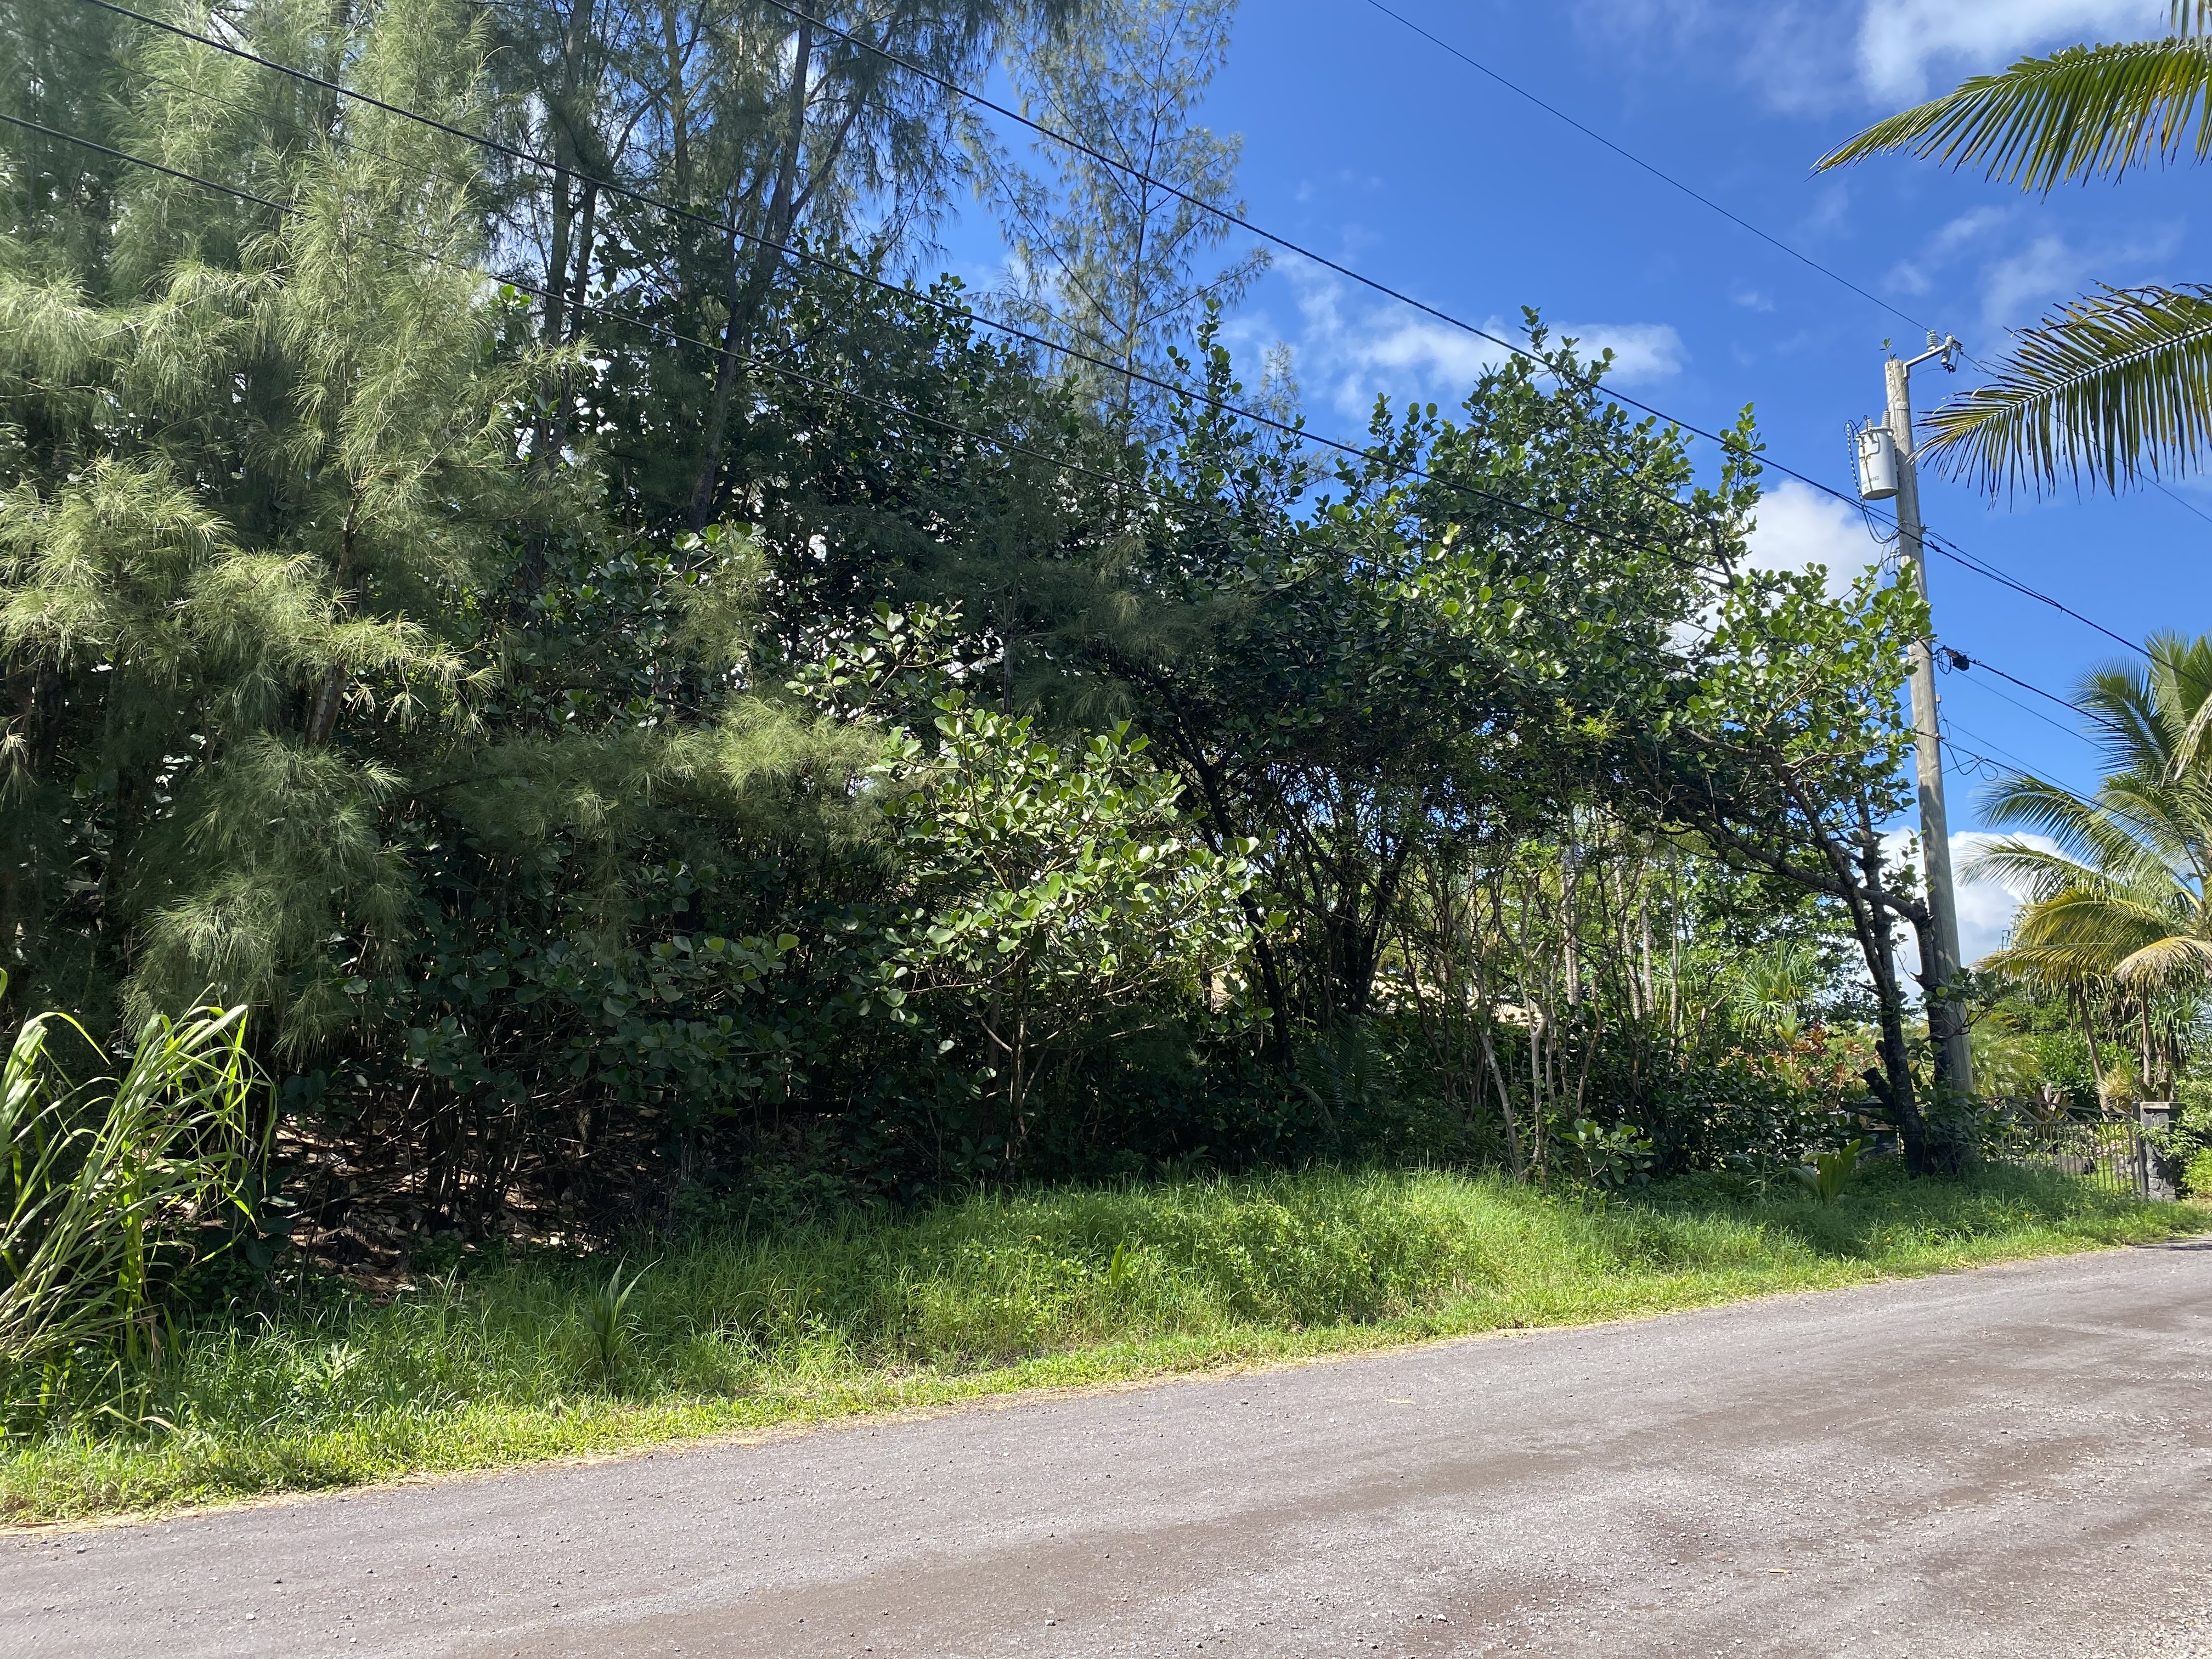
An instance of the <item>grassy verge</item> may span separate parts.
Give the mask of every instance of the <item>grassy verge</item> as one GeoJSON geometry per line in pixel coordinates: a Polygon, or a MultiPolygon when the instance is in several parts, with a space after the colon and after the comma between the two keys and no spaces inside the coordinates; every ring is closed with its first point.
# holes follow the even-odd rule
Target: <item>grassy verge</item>
{"type": "Polygon", "coordinates": [[[1039,1386],[1085,1384],[1522,1326],[1583,1322],[2210,1231],[2206,1211],[2121,1200],[2063,1179],[1998,1170],[1963,1183],[1912,1182],[1875,1174],[1830,1207],[1668,1188],[1604,1207],[1443,1173],[1316,1172],[1268,1179],[988,1197],[908,1218],[766,1238],[703,1239],[668,1250],[617,1314],[603,1296],[611,1262],[514,1261],[379,1306],[353,1303],[186,1334],[149,1389],[140,1425],[104,1419],[0,1449],[0,1521],[21,1524],[202,1504],[927,1406],[1039,1386]]]}

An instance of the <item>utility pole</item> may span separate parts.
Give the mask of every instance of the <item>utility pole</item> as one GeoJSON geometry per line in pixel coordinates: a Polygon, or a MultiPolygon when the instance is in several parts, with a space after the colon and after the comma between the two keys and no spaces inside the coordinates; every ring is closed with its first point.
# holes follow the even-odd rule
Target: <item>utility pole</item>
{"type": "MultiPolygon", "coordinates": [[[[1963,1012],[1943,995],[1959,971],[1960,952],[1945,799],[1932,640],[1921,636],[1911,646],[1910,683],[1923,858],[1934,949],[1925,980],[1931,1043],[1935,1048],[1939,1082],[1956,1097],[1972,1095],[1973,1085],[1970,1047],[1963,1012]]],[[[1907,361],[1891,356],[1886,362],[1887,419],[1859,434],[1862,496],[1867,500],[1894,499],[1899,532],[1900,580],[1908,580],[1925,604],[1928,588],[1913,437],[1909,372],[1922,363],[1939,359],[1947,371],[1954,371],[1961,349],[1955,338],[1929,334],[1929,350],[1907,361]]]]}

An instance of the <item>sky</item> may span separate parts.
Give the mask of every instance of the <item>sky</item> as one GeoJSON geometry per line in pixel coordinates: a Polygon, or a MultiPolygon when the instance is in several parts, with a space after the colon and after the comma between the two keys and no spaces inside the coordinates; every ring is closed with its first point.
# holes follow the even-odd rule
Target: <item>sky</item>
{"type": "MultiPolygon", "coordinates": [[[[2162,33],[2166,0],[1408,0],[1391,8],[1543,100],[1915,319],[1909,323],[1703,206],[1359,0],[1244,0],[1232,52],[1204,112],[1208,125],[1243,137],[1241,188],[1249,220],[1466,319],[1510,335],[1522,307],[1618,358],[1611,385],[1709,430],[1753,404],[1773,459],[1849,493],[1855,489],[1845,423],[1880,412],[1885,341],[1913,356],[1933,327],[1982,355],[2093,284],[2187,281],[2205,269],[2206,234],[2191,210],[2208,180],[2188,166],[2034,197],[1905,158],[1815,176],[1813,160],[1871,121],[2027,52],[2162,33]]],[[[1971,552],[2126,638],[2212,628],[2212,489],[2181,480],[2130,495],[1990,500],[1966,487],[1923,477],[1925,520],[1971,552]]],[[[1312,429],[1358,439],[1376,392],[1456,404],[1494,349],[1281,253],[1233,319],[1233,342],[1254,355],[1278,341],[1289,345],[1312,429]]],[[[2094,786],[2098,757],[2075,714],[1978,669],[1942,676],[1950,817],[1964,855],[1982,828],[1978,803],[1993,770],[2023,766],[2077,790],[2094,786]]],[[[1937,557],[1929,571],[1937,634],[1945,644],[2057,694],[2123,648],[2077,621],[1937,557]]],[[[1856,511],[1772,473],[1754,544],[1760,559],[1855,571],[1879,553],[1856,511]]],[[[1968,960],[1998,944],[2013,905],[1987,885],[1961,890],[1962,938],[1968,960]]],[[[1915,403],[1923,409],[1972,377],[1916,369],[1915,403]]],[[[957,266],[987,259],[974,213],[947,241],[957,266]]]]}

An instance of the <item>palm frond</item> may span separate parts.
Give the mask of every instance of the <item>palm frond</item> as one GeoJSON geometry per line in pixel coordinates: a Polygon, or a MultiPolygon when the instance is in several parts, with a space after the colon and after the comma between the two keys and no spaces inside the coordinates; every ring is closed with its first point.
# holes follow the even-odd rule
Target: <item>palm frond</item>
{"type": "Polygon", "coordinates": [[[2117,492],[2143,477],[2189,472],[2212,439],[2212,289],[2193,284],[2181,288],[2108,289],[2075,301],[2018,336],[2015,349],[1996,369],[1992,382],[1947,401],[1926,418],[1923,457],[1957,476],[1972,476],[1993,495],[2027,486],[2039,495],[2065,480],[2079,486],[2086,477],[2117,492]]]}
{"type": "Polygon", "coordinates": [[[2176,733],[2167,745],[2167,776],[2176,781],[2201,774],[2207,732],[2212,732],[2212,639],[2186,640],[2175,635],[2160,634],[2147,643],[2153,666],[2149,675],[2159,705],[2172,711],[2167,719],[2176,733]]]}
{"type": "Polygon", "coordinates": [[[2148,41],[2069,48],[2046,58],[2025,58],[2002,72],[1970,78],[1953,92],[1875,124],[1819,160],[1816,170],[1845,166],[1879,154],[1900,152],[1964,168],[1978,167],[1991,179],[2045,192],[2069,178],[2115,177],[2134,167],[2172,161],[2191,149],[2199,161],[2212,153],[2212,38],[2191,33],[2148,41]]]}
{"type": "Polygon", "coordinates": [[[2112,975],[2122,983],[2170,986],[2212,975],[2212,943],[2191,935],[2179,934],[2152,941],[2117,963],[2112,975]]]}
{"type": "Polygon", "coordinates": [[[2188,922],[2185,910],[2179,915],[2166,896],[2101,887],[2066,890],[2024,908],[2014,929],[2014,942],[2022,948],[2077,948],[2106,953],[2110,969],[2128,955],[2177,934],[2188,922]]]}
{"type": "Polygon", "coordinates": [[[2045,902],[2068,891],[2106,886],[2106,878],[2096,869],[2067,855],[2014,840],[1994,844],[1966,861],[1960,873],[1968,882],[1994,881],[2025,902],[2045,902]]]}
{"type": "Polygon", "coordinates": [[[2102,963],[2075,948],[2050,948],[2009,945],[1980,958],[1976,969],[2007,978],[2047,986],[2076,986],[2100,983],[2108,977],[2102,963]]]}
{"type": "Polygon", "coordinates": [[[1983,817],[1992,828],[2039,833],[2054,841],[2068,855],[2085,864],[2096,864],[2100,817],[2095,805],[2070,791],[2026,774],[2012,774],[1996,781],[1981,803],[1983,817]]]}
{"type": "MultiPolygon", "coordinates": [[[[2135,772],[2155,776],[2167,770],[2171,756],[2171,719],[2160,703],[2159,690],[2141,665],[2130,660],[2112,660],[2092,667],[2075,684],[2073,700],[2090,714],[2095,724],[2089,735],[2103,751],[2106,774],[2135,772]]],[[[2155,637],[2147,643],[2154,658],[2160,645],[2155,637]]]]}

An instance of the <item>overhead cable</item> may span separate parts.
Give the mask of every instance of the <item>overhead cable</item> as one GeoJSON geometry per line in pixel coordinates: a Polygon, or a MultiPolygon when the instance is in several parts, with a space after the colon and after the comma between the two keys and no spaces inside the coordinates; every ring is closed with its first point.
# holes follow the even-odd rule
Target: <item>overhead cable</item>
{"type": "Polygon", "coordinates": [[[1509,91],[1549,114],[1660,181],[1878,307],[1924,331],[1929,331],[1925,323],[1756,225],[1516,82],[1380,0],[1366,0],[1370,6],[1509,91]]]}
{"type": "MultiPolygon", "coordinates": [[[[844,397],[899,417],[916,421],[1015,455],[1019,455],[1148,496],[1163,507],[1178,505],[1170,498],[1128,479],[990,434],[860,392],[755,353],[736,353],[751,366],[822,392],[844,397]]],[[[301,209],[21,117],[0,111],[0,120],[209,190],[295,217],[301,209]]],[[[397,252],[548,301],[554,297],[542,287],[378,237],[377,241],[397,252]]],[[[580,310],[602,313],[671,343],[714,349],[712,343],[663,325],[612,312],[606,306],[571,299],[563,301],[580,310]]]]}

